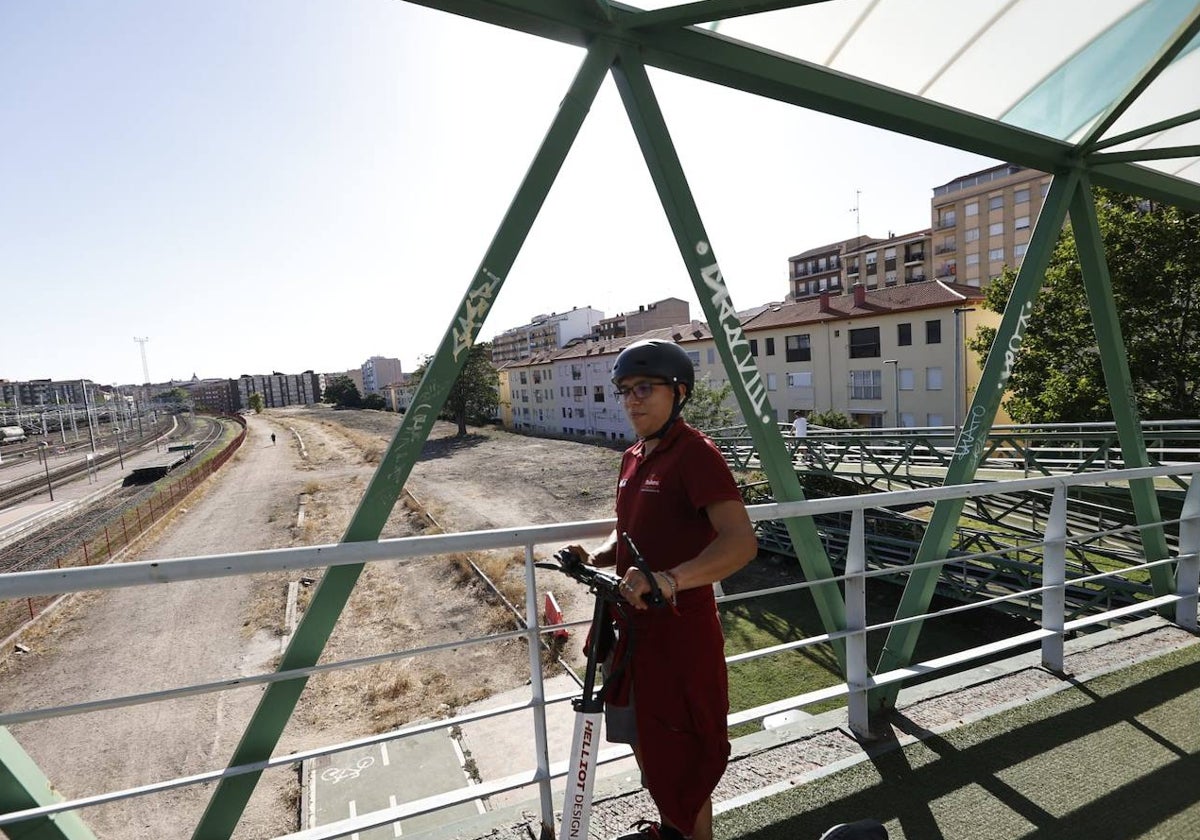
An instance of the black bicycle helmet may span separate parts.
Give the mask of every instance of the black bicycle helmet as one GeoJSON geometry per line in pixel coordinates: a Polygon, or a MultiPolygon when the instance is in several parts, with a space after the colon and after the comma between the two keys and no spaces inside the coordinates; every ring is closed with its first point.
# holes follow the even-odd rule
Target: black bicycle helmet
{"type": "Polygon", "coordinates": [[[664,379],[673,385],[686,385],[686,393],[681,397],[676,387],[672,412],[666,423],[655,434],[649,435],[645,439],[661,438],[679,416],[684,405],[690,397],[695,384],[695,370],[691,359],[685,350],[673,342],[655,339],[633,342],[618,355],[612,371],[612,383],[617,384],[626,377],[637,375],[664,379]]]}
{"type": "Polygon", "coordinates": [[[695,384],[695,371],[690,357],[679,345],[669,341],[654,339],[633,342],[618,355],[612,371],[612,380],[615,385],[625,377],[636,375],[662,378],[669,382],[687,385],[689,396],[695,384]]]}

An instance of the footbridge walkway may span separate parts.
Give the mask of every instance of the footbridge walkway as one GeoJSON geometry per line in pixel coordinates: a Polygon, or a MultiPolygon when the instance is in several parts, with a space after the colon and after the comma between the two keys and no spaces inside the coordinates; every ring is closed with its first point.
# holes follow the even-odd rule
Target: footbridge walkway
{"type": "MultiPolygon", "coordinates": [[[[722,609],[766,597],[807,598],[816,587],[836,587],[846,606],[845,628],[731,654],[731,663],[843,646],[846,677],[831,673],[827,685],[777,684],[770,699],[729,714],[737,756],[718,794],[721,830],[726,837],[815,837],[824,824],[870,814],[888,821],[896,837],[1194,837],[1198,741],[1194,724],[1198,584],[1200,580],[1200,491],[1193,480],[1200,465],[1176,465],[889,492],[751,507],[754,521],[839,514],[850,521],[845,570],[828,580],[804,582],[724,596],[722,609]],[[902,510],[935,502],[1034,491],[1050,492],[1054,502],[1039,539],[1025,547],[1044,567],[1039,583],[1017,593],[988,595],[919,616],[867,623],[868,594],[897,569],[872,569],[867,562],[866,515],[869,509],[902,510]],[[1119,486],[1145,480],[1181,482],[1189,487],[1179,517],[1111,530],[1129,535],[1157,529],[1173,537],[1170,556],[1093,574],[1093,580],[1129,580],[1156,568],[1171,570],[1171,591],[1072,619],[1065,610],[1066,543],[1098,538],[1098,532],[1078,532],[1066,515],[1066,496],[1082,487],[1119,486]],[[962,648],[897,669],[871,668],[868,639],[899,625],[1016,601],[1038,604],[1037,626],[981,645],[963,639],[962,648]],[[1127,833],[1077,833],[1067,825],[1096,823],[1101,806],[1135,827],[1127,833]],[[890,686],[907,686],[892,715],[868,716],[868,696],[890,686]],[[845,701],[844,710],[810,718],[805,710],[830,700],[845,701]],[[958,732],[953,726],[1007,706],[1011,711],[958,732]],[[1145,660],[1145,665],[1095,681],[1083,681],[1145,660]],[[1111,628],[1114,621],[1138,616],[1142,621],[1111,628]]],[[[545,626],[533,563],[549,546],[606,535],[613,522],[600,521],[9,574],[2,581],[6,599],[136,586],[168,586],[181,581],[380,562],[427,563],[446,553],[522,547],[526,558],[525,628],[374,656],[191,685],[132,687],[128,695],[54,707],[13,710],[0,714],[1,726],[297,681],[321,673],[428,655],[435,650],[526,640],[529,653],[529,686],[500,702],[366,737],[178,777],[126,783],[102,793],[58,792],[8,735],[0,746],[5,774],[0,780],[0,829],[22,838],[53,827],[58,837],[85,838],[88,808],[236,778],[249,779],[277,766],[342,768],[344,808],[307,808],[298,838],[430,836],[549,837],[567,768],[564,748],[553,736],[576,688],[545,679],[538,640],[558,628],[545,626]],[[392,785],[369,811],[354,806],[369,799],[354,786],[370,781],[371,751],[413,758],[413,743],[430,750],[470,728],[504,756],[491,764],[479,760],[474,783],[459,778],[431,791],[429,773],[410,785],[392,785]],[[525,804],[478,815],[501,802],[525,804]]],[[[648,813],[626,768],[602,792],[595,829],[603,836],[648,813]]],[[[627,751],[612,747],[601,752],[601,763],[628,768],[627,751]]],[[[224,816],[236,825],[241,809],[224,816]]]]}

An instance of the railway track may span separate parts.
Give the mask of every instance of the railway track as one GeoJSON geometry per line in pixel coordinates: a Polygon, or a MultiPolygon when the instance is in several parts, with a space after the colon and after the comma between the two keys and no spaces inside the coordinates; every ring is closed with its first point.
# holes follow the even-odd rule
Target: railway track
{"type": "MultiPolygon", "coordinates": [[[[85,475],[89,470],[101,468],[136,453],[148,450],[160,438],[152,437],[144,440],[127,451],[120,450],[98,455],[90,461],[82,459],[51,469],[48,477],[44,474],[33,475],[4,484],[0,484],[0,507],[8,506],[45,491],[48,482],[52,485],[57,485],[81,475],[85,475]]],[[[194,437],[198,431],[204,436],[198,443],[193,455],[200,453],[220,439],[223,426],[219,420],[191,415],[180,415],[184,418],[172,436],[181,438],[194,437]]]]}
{"type": "MultiPolygon", "coordinates": [[[[82,544],[103,532],[107,525],[118,522],[128,512],[139,506],[158,490],[156,483],[142,486],[120,487],[68,516],[48,523],[30,534],[5,545],[0,557],[0,573],[50,568],[79,550],[82,544]]],[[[204,451],[218,442],[225,427],[221,421],[214,418],[198,418],[199,423],[181,428],[179,436],[190,436],[202,426],[204,438],[199,441],[193,455],[204,451]]],[[[33,492],[45,491],[45,479],[40,477],[33,492]]]]}

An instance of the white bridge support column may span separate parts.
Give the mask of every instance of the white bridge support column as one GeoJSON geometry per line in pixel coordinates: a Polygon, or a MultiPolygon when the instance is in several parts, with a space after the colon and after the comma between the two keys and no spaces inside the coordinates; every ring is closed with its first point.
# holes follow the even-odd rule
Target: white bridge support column
{"type": "Polygon", "coordinates": [[[849,725],[853,734],[868,739],[871,734],[869,718],[867,648],[865,628],[867,624],[865,590],[867,581],[863,575],[866,568],[864,510],[860,508],[853,511],[847,552],[845,589],[846,619],[846,629],[851,634],[846,637],[847,684],[849,689],[848,706],[849,725]]]}
{"type": "Polygon", "coordinates": [[[1065,587],[1065,551],[1067,531],[1066,520],[1066,485],[1059,484],[1054,490],[1050,514],[1046,526],[1043,555],[1043,585],[1048,588],[1042,593],[1042,625],[1044,629],[1054,631],[1054,635],[1046,637],[1042,643],[1042,666],[1060,674],[1064,669],[1065,587]]]}
{"type": "Polygon", "coordinates": [[[1197,603],[1200,586],[1200,483],[1192,476],[1182,509],[1179,530],[1179,553],[1176,572],[1176,588],[1180,599],[1176,604],[1176,623],[1186,630],[1197,631],[1197,603]]]}
{"type": "Polygon", "coordinates": [[[526,586],[526,617],[533,711],[535,753],[539,782],[539,795],[542,820],[542,833],[553,831],[554,811],[551,787],[545,700],[546,695],[541,664],[541,647],[540,624],[538,612],[538,593],[536,584],[534,547],[530,542],[525,548],[526,586]]]}

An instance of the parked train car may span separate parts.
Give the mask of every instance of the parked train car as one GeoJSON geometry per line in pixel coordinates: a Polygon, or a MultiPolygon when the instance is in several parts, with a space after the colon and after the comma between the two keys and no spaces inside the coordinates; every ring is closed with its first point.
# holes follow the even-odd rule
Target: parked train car
{"type": "Polygon", "coordinates": [[[26,440],[26,434],[23,428],[19,426],[6,426],[0,428],[0,444],[14,443],[21,442],[26,440]]]}

